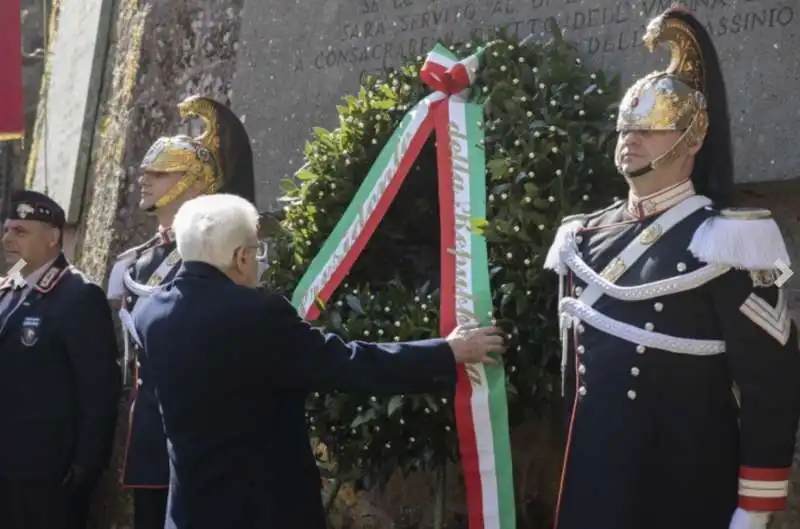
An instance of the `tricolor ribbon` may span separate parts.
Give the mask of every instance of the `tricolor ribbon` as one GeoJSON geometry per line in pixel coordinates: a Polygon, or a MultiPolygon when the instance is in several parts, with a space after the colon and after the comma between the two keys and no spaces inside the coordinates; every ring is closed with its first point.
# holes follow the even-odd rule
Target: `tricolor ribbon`
{"type": "MultiPolygon", "coordinates": [[[[479,70],[483,49],[459,62],[445,46],[437,44],[428,56],[419,75],[434,91],[406,114],[372,166],[345,212],[300,281],[293,295],[293,303],[305,320],[315,320],[319,314],[318,302],[326,303],[352,267],[394,199],[402,183],[432,131],[436,131],[441,237],[441,295],[440,332],[444,337],[457,326],[490,325],[492,310],[486,240],[473,226],[486,218],[485,156],[483,146],[483,106],[468,100],[468,89],[479,70]]],[[[470,529],[514,529],[516,525],[504,368],[500,365],[475,365],[459,366],[455,411],[462,467],[466,488],[470,529]]]]}

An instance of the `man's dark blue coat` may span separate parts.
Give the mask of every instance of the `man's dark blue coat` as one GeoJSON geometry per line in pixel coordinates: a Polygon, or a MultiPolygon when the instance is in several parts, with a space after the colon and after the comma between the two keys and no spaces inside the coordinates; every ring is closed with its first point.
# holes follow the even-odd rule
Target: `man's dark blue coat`
{"type": "Polygon", "coordinates": [[[310,448],[303,403],[309,390],[337,390],[383,393],[427,392],[453,388],[456,380],[454,357],[448,345],[441,339],[396,344],[346,343],[334,335],[325,335],[309,327],[285,298],[238,286],[211,265],[187,261],[168,288],[140,303],[133,320],[152,366],[168,439],[171,477],[167,529],[324,529],[320,477],[310,448]]]}

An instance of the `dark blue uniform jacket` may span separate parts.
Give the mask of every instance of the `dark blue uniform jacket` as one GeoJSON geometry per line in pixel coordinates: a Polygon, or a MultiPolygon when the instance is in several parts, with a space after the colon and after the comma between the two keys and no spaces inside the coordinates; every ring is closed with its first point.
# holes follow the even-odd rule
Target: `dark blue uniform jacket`
{"type": "MultiPolygon", "coordinates": [[[[3,426],[0,436],[0,477],[50,482],[63,480],[72,465],[78,465],[92,481],[98,477],[109,461],[113,438],[121,382],[117,360],[118,352],[111,311],[102,288],[89,282],[84,276],[71,267],[63,255],[55,261],[8,319],[0,334],[0,420],[3,426]]],[[[11,295],[11,281],[6,281],[0,289],[0,296],[11,295]]]]}
{"type": "Polygon", "coordinates": [[[325,525],[321,505],[320,477],[310,448],[303,402],[308,391],[333,389],[390,393],[429,392],[455,387],[456,371],[452,352],[444,340],[382,345],[357,342],[345,343],[337,337],[318,332],[305,323],[285,298],[236,285],[218,270],[202,263],[186,262],[169,287],[142,302],[135,315],[135,325],[150,360],[166,428],[171,471],[167,529],[273,528],[323,529],[325,525]]]}

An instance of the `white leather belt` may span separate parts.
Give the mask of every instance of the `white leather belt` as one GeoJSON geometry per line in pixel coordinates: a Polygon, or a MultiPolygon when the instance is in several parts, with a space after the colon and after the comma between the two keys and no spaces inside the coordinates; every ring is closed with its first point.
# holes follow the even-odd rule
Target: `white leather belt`
{"type": "MultiPolygon", "coordinates": [[[[731,267],[720,265],[707,265],[691,272],[640,285],[626,286],[620,286],[613,283],[596,272],[577,255],[577,248],[569,245],[562,254],[562,260],[576,276],[592,287],[604,294],[616,299],[627,301],[641,301],[678,293],[694,289],[728,272],[731,267]]],[[[584,302],[583,296],[580,296],[581,301],[591,306],[593,304],[584,302]]],[[[593,295],[592,299],[596,300],[593,295]]]]}
{"type": "Polygon", "coordinates": [[[574,324],[577,321],[583,322],[603,332],[634,344],[675,353],[699,356],[709,356],[724,353],[726,348],[724,341],[716,340],[705,340],[676,337],[643,329],[608,317],[579,300],[574,298],[565,298],[561,300],[559,308],[562,315],[569,316],[574,324]]]}
{"type": "Polygon", "coordinates": [[[129,267],[125,272],[123,276],[123,282],[126,288],[138,297],[149,297],[157,290],[161,288],[161,284],[165,278],[169,275],[174,268],[180,266],[181,262],[176,248],[164,259],[150,277],[158,277],[157,283],[153,285],[138,283],[133,279],[129,267]]]}

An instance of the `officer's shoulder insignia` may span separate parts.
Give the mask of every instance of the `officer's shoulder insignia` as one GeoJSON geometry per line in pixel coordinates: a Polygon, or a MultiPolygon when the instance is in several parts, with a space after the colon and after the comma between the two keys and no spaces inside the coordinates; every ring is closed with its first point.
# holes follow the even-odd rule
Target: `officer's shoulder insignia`
{"type": "Polygon", "coordinates": [[[698,260],[709,264],[726,266],[750,272],[755,286],[772,286],[779,275],[776,271],[786,270],[791,263],[784,239],[777,224],[768,209],[748,208],[729,208],[720,211],[706,219],[695,232],[688,249],[698,260]]]}
{"type": "Polygon", "coordinates": [[[63,278],[65,274],[71,267],[51,266],[42,276],[34,288],[41,293],[49,293],[59,282],[63,278]]]}
{"type": "Polygon", "coordinates": [[[785,291],[782,289],[778,289],[776,304],[774,305],[753,291],[739,308],[740,312],[781,344],[784,345],[788,342],[791,331],[791,321],[785,291]]]}

